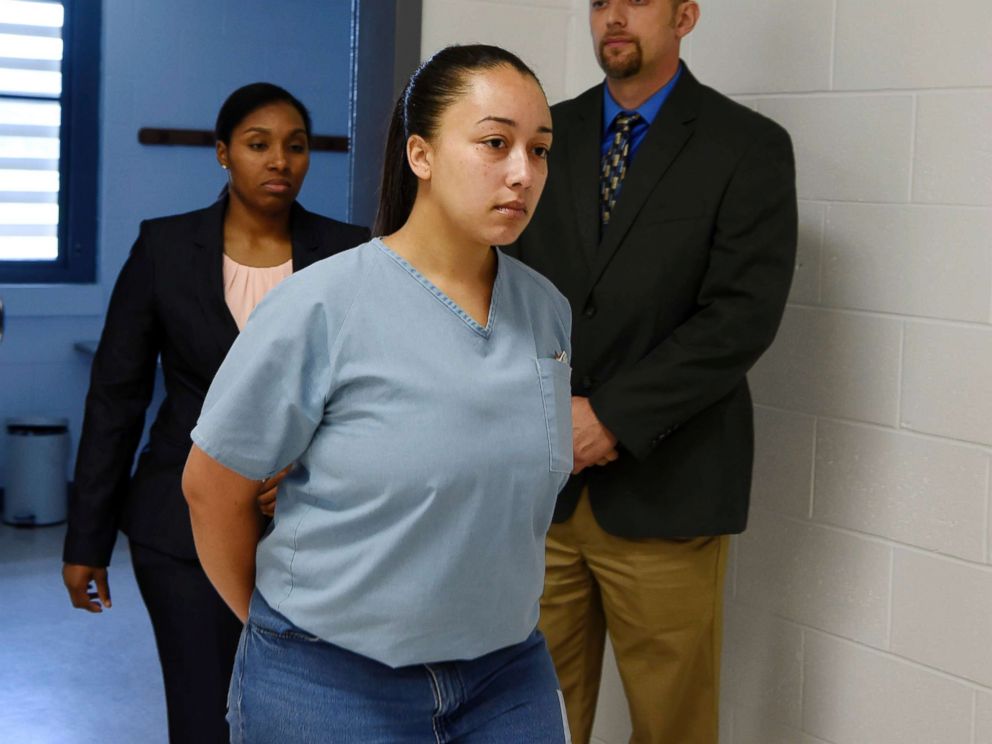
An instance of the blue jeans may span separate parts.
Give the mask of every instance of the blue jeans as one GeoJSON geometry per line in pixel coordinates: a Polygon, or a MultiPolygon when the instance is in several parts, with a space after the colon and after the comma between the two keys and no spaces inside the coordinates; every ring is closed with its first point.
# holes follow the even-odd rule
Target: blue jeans
{"type": "Polygon", "coordinates": [[[248,623],[241,636],[230,689],[228,718],[232,744],[445,744],[567,744],[570,740],[558,681],[542,635],[536,630],[523,642],[470,661],[451,661],[393,668],[325,642],[296,627],[269,606],[257,592],[252,597],[248,623]]]}

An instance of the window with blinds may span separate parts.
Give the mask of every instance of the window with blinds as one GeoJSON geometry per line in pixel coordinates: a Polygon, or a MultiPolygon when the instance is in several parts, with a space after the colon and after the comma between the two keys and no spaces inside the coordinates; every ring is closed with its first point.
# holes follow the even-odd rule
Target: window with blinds
{"type": "Polygon", "coordinates": [[[59,187],[59,167],[63,45],[62,34],[64,11],[61,3],[18,0],[0,0],[0,260],[54,260],[58,259],[59,187]]]}
{"type": "Polygon", "coordinates": [[[99,77],[95,73],[98,67],[100,0],[0,0],[0,281],[92,281],[96,170],[95,140],[85,144],[92,152],[76,152],[71,148],[76,128],[92,131],[96,128],[96,103],[83,100],[88,94],[95,100],[99,77]]]}

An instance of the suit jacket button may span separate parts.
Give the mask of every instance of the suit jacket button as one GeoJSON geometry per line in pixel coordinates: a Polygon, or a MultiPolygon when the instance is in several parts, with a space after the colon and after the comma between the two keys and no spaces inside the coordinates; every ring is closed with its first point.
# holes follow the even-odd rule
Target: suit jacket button
{"type": "Polygon", "coordinates": [[[582,314],[587,318],[591,319],[596,315],[597,309],[594,305],[591,304],[586,306],[582,314]]]}

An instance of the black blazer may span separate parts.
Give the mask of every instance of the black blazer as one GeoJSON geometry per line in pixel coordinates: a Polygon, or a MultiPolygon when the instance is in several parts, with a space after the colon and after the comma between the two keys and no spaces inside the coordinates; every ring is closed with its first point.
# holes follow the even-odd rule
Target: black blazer
{"type": "MultiPolygon", "coordinates": [[[[136,542],[182,558],[196,557],[188,511],[181,489],[181,474],[192,443],[190,437],[211,381],[239,331],[226,305],[223,287],[223,223],[227,202],[224,198],[208,208],[143,222],[137,239],[115,285],[93,365],[78,453],[63,558],[67,562],[101,567],[108,564],[119,527],[136,542]],[[160,355],[166,393],[132,478],[132,465],[152,393],[160,355]]],[[[369,240],[369,230],[313,214],[294,203],[291,215],[293,271],[299,270],[323,258],[369,240]]]]}
{"type": "Polygon", "coordinates": [[[573,310],[573,394],[588,397],[597,416],[619,439],[622,457],[606,467],[593,466],[570,480],[560,497],[554,519],[561,522],[573,512],[583,485],[588,484],[593,512],[603,529],[623,537],[683,537],[740,532],[746,526],[753,452],[752,406],[745,374],[775,337],[793,274],[797,227],[794,163],[790,139],[780,126],[697,82],[686,68],[632,160],[607,229],[599,236],[598,176],[602,130],[602,84],[553,108],[554,137],[546,189],[530,225],[511,251],[551,279],[568,298],[573,310]]]}

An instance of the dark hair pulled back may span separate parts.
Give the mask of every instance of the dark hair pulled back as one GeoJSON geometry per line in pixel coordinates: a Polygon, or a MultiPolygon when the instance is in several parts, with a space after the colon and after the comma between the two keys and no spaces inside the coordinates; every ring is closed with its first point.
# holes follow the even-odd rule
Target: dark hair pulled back
{"type": "Polygon", "coordinates": [[[256,82],[237,89],[228,96],[219,110],[214,131],[216,141],[229,145],[233,131],[248,115],[265,106],[281,102],[288,103],[296,109],[302,118],[308,142],[310,140],[312,123],[309,111],[299,100],[282,87],[266,82],[256,82]]]}
{"type": "Polygon", "coordinates": [[[469,74],[507,65],[540,83],[534,71],[514,54],[500,47],[478,44],[449,46],[440,50],[420,66],[411,76],[395,105],[388,131],[377,213],[372,235],[385,235],[395,232],[406,222],[412,210],[417,191],[417,178],[407,162],[406,147],[409,137],[415,134],[429,140],[435,137],[443,112],[469,90],[469,74]]]}

